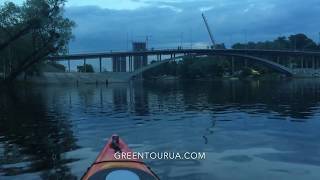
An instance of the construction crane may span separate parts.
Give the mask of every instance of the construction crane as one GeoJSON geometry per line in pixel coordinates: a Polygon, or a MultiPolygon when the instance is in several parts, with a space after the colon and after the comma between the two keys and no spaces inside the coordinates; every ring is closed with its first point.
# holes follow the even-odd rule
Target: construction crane
{"type": "Polygon", "coordinates": [[[216,44],[211,31],[207,21],[207,19],[204,14],[203,12],[202,15],[202,16],[205,24],[210,37],[212,44],[212,48],[215,48],[216,46],[216,44]]]}

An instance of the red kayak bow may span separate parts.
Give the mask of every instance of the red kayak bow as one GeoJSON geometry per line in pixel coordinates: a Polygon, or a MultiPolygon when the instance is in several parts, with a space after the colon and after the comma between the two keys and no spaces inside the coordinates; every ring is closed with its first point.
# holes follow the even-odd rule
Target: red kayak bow
{"type": "Polygon", "coordinates": [[[96,160],[88,170],[85,174],[82,179],[85,180],[157,180],[159,179],[155,173],[141,160],[136,158],[137,159],[133,159],[128,160],[127,158],[121,157],[121,154],[128,153],[132,153],[133,151],[129,149],[128,145],[117,135],[113,135],[100,153],[96,160]]]}

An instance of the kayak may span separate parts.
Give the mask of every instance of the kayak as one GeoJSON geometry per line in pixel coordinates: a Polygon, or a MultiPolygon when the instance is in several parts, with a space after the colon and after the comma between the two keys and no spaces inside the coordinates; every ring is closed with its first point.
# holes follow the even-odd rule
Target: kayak
{"type": "Polygon", "coordinates": [[[159,180],[158,176],[141,160],[136,158],[137,159],[133,159],[128,160],[127,158],[121,156],[122,153],[131,153],[133,152],[123,140],[117,135],[113,135],[108,141],[108,142],[100,153],[95,161],[87,171],[82,178],[82,180],[159,180]]]}

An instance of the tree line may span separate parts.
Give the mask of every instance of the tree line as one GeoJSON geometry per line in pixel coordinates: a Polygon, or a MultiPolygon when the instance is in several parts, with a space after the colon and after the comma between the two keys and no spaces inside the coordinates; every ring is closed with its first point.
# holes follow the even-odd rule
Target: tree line
{"type": "Polygon", "coordinates": [[[243,43],[237,43],[232,46],[233,49],[256,49],[277,50],[299,50],[304,51],[311,50],[320,50],[320,44],[318,44],[313,40],[306,35],[301,33],[298,34],[287,36],[281,36],[272,41],[253,42],[243,43]]]}

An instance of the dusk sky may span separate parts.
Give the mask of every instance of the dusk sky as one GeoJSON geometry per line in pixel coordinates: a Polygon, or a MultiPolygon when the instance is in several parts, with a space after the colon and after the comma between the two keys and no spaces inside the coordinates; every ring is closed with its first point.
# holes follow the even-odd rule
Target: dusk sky
{"type": "Polygon", "coordinates": [[[308,0],[306,1],[296,0],[186,0],[73,0],[69,0],[67,4],[65,15],[76,22],[77,26],[74,30],[75,40],[70,44],[70,52],[85,52],[115,50],[125,50],[130,47],[130,41],[143,41],[149,35],[149,47],[160,48],[171,48],[176,47],[182,43],[184,47],[196,47],[209,45],[210,40],[201,16],[201,12],[204,12],[207,17],[215,38],[218,43],[224,43],[229,46],[231,43],[239,42],[265,40],[271,40],[281,35],[286,35],[303,32],[318,42],[320,29],[320,23],[319,19],[320,5],[319,0],[308,0]]]}

